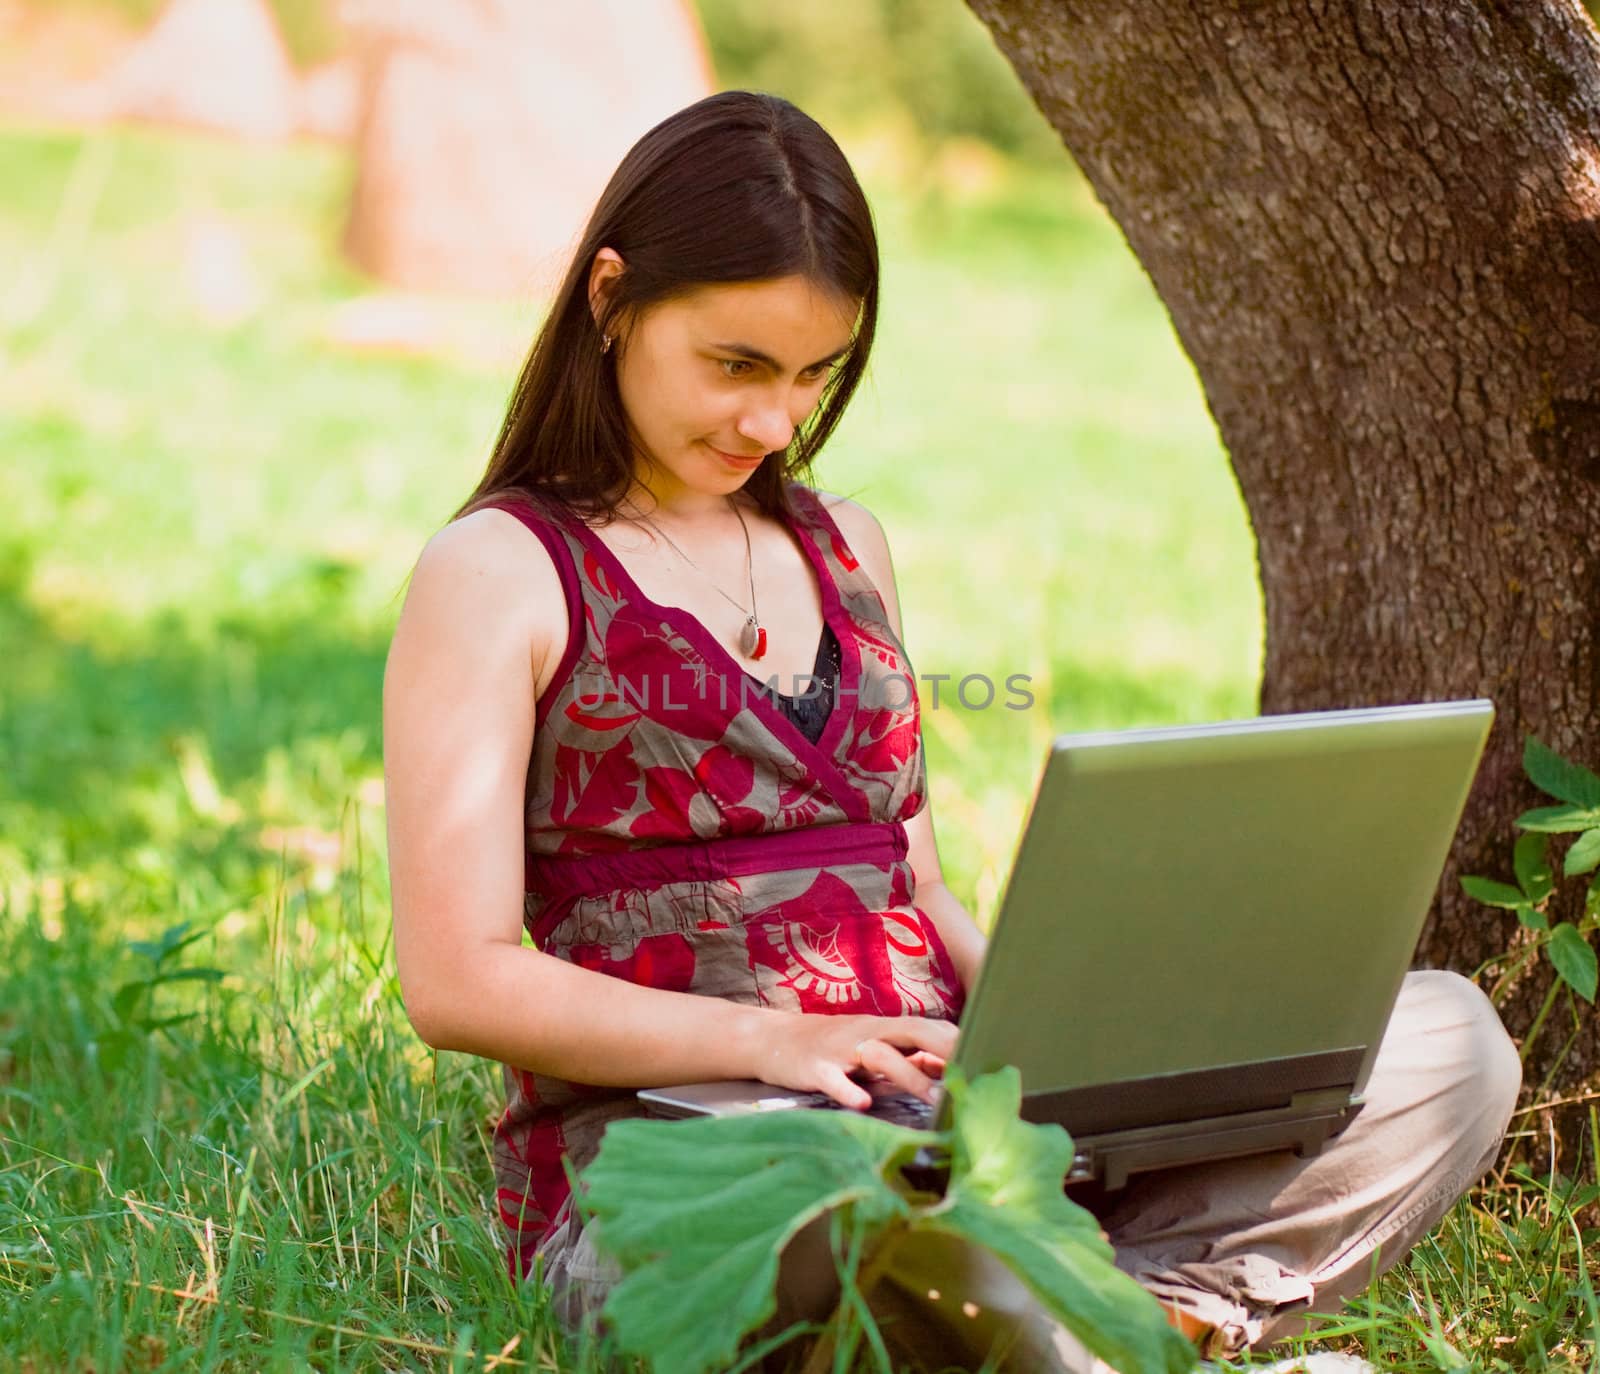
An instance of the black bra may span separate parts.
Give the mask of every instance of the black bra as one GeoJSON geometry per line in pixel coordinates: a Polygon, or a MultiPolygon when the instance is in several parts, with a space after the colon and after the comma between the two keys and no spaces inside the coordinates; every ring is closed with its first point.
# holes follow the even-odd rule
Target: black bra
{"type": "Polygon", "coordinates": [[[745,676],[813,744],[818,740],[831,713],[840,666],[840,644],[831,627],[825,621],[811,675],[821,686],[821,691],[809,696],[785,694],[767,686],[762,680],[747,672],[745,676]]]}

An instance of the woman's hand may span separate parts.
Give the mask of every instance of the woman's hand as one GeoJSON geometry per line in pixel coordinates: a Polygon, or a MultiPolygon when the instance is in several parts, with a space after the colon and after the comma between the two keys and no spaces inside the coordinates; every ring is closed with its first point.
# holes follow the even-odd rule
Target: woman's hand
{"type": "Polygon", "coordinates": [[[954,1047],[958,1028],[953,1022],[913,1016],[887,1017],[771,1012],[766,1017],[757,1059],[757,1076],[764,1082],[797,1091],[822,1091],[845,1107],[864,1111],[872,1105],[873,1095],[848,1075],[862,1072],[888,1081],[926,1101],[932,1102],[934,1085],[954,1047]]]}

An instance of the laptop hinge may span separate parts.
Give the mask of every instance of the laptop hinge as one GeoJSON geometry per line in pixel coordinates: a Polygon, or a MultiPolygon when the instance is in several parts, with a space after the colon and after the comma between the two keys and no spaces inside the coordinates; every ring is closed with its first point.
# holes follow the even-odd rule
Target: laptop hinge
{"type": "Polygon", "coordinates": [[[1217,1160],[1279,1149],[1292,1149],[1303,1158],[1319,1154],[1328,1140],[1339,1134],[1361,1109],[1364,1100],[1351,1097],[1348,1084],[1341,1090],[1326,1089],[1298,1095],[1290,1108],[1190,1121],[1178,1129],[1149,1128],[1080,1139],[1069,1182],[1094,1180],[1107,1190],[1121,1189],[1133,1173],[1196,1162],[1217,1160]]]}

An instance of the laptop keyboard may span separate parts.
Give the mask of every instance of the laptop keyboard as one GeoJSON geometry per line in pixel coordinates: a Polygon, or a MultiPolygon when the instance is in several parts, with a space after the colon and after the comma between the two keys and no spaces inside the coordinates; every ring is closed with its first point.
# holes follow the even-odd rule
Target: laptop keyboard
{"type": "Polygon", "coordinates": [[[908,1092],[878,1096],[867,1114],[896,1125],[917,1129],[934,1129],[935,1106],[908,1092]]]}
{"type": "MultiPolygon", "coordinates": [[[[936,1108],[913,1094],[902,1092],[886,1092],[874,1095],[874,1104],[864,1114],[890,1123],[914,1129],[933,1130],[936,1108]]],[[[826,1094],[820,1092],[768,1099],[757,1104],[758,1109],[802,1108],[826,1110],[849,1110],[826,1094]]]]}

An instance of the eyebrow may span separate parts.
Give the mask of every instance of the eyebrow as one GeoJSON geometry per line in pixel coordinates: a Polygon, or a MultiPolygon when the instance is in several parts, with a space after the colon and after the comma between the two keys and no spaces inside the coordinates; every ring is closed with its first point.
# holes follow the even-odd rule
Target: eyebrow
{"type": "MultiPolygon", "coordinates": [[[[766,365],[774,370],[781,371],[781,366],[778,361],[763,352],[748,345],[740,343],[711,343],[710,347],[717,350],[735,354],[745,359],[766,365]]],[[[853,343],[848,343],[831,354],[811,364],[802,370],[807,371],[835,362],[850,351],[853,343]]]]}

